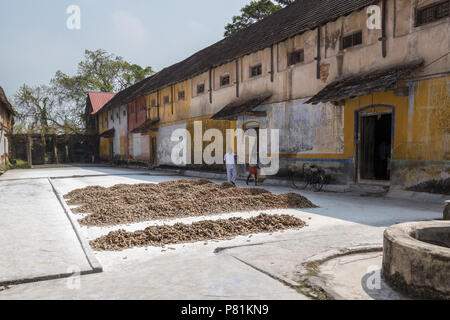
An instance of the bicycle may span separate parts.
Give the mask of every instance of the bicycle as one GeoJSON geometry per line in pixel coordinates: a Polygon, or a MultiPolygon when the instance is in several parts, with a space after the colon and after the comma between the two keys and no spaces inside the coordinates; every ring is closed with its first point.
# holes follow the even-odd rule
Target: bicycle
{"type": "Polygon", "coordinates": [[[323,188],[329,182],[329,178],[323,169],[315,165],[310,165],[305,163],[303,166],[302,171],[291,171],[290,175],[292,184],[295,189],[299,189],[303,190],[310,186],[312,187],[315,192],[320,192],[323,188]]]}

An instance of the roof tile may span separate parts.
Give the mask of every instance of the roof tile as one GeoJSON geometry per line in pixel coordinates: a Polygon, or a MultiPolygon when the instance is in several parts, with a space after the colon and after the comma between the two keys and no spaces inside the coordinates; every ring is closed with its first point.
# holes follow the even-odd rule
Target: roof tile
{"type": "Polygon", "coordinates": [[[156,74],[119,93],[115,98],[111,100],[107,107],[128,103],[139,96],[147,94],[198,75],[214,67],[224,64],[244,55],[261,50],[286,39],[348,14],[380,1],[378,0],[299,0],[294,3],[266,18],[198,52],[186,59],[162,70],[156,74]]]}
{"type": "Polygon", "coordinates": [[[93,110],[92,115],[94,115],[100,111],[115,95],[116,94],[110,93],[103,93],[91,92],[88,94],[93,110]]]}

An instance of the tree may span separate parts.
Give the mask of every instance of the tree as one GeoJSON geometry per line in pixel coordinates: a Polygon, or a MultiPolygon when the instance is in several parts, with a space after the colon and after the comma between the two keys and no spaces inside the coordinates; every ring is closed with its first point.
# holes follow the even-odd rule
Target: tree
{"type": "Polygon", "coordinates": [[[74,112],[71,108],[67,108],[67,105],[61,105],[59,100],[52,87],[46,85],[42,85],[34,87],[30,87],[24,84],[14,96],[14,101],[16,113],[16,120],[15,131],[21,133],[31,133],[50,134],[59,132],[70,133],[80,132],[81,121],[73,116],[74,112]]]}
{"type": "Polygon", "coordinates": [[[82,133],[84,129],[84,120],[86,97],[89,92],[118,92],[150,76],[153,72],[151,67],[143,67],[126,61],[121,57],[110,54],[103,50],[90,51],[86,49],[84,60],[79,63],[76,75],[70,76],[58,70],[49,85],[43,85],[35,87],[24,85],[19,89],[14,98],[15,105],[18,115],[15,128],[17,132],[50,133],[82,133]]]}
{"type": "Polygon", "coordinates": [[[296,1],[294,0],[277,0],[273,1],[269,0],[256,0],[252,1],[241,9],[241,15],[232,17],[232,23],[230,23],[225,27],[225,31],[224,36],[227,37],[232,35],[238,31],[246,28],[252,24],[263,19],[279,10],[284,7],[296,1]]]}
{"type": "Polygon", "coordinates": [[[77,74],[71,77],[60,71],[56,72],[55,76],[52,80],[52,84],[61,99],[74,102],[80,108],[79,110],[82,114],[86,97],[89,92],[118,92],[150,76],[153,72],[151,67],[142,67],[138,65],[129,63],[121,57],[110,54],[103,50],[98,50],[94,51],[86,50],[84,60],[78,64],[77,74]]]}

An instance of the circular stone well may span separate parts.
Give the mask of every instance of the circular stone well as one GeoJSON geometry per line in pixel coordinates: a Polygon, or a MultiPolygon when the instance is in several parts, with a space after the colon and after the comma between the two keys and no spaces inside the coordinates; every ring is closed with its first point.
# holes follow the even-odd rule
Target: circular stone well
{"type": "Polygon", "coordinates": [[[434,222],[428,222],[408,223],[397,225],[387,229],[384,234],[383,275],[386,281],[394,288],[404,293],[417,298],[432,299],[450,299],[450,222],[438,221],[434,222]]]}

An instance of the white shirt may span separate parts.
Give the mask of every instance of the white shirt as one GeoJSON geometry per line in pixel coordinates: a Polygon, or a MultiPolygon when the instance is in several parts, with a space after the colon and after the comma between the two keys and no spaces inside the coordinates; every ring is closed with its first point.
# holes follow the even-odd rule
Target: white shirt
{"type": "Polygon", "coordinates": [[[224,158],[226,165],[235,165],[235,155],[232,153],[227,153],[224,158]]]}

